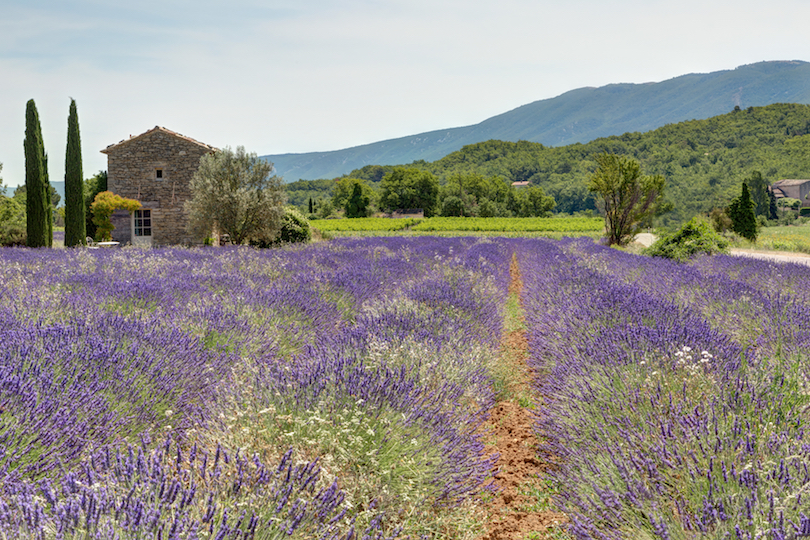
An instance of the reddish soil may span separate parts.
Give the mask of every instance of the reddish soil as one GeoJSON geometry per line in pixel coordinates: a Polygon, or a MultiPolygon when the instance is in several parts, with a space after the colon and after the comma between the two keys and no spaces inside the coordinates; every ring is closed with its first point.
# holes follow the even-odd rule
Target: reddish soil
{"type": "MultiPolygon", "coordinates": [[[[533,413],[512,399],[498,402],[491,414],[486,428],[493,453],[500,453],[493,482],[497,489],[493,498],[485,505],[489,516],[488,531],[480,540],[515,540],[552,538],[558,525],[566,521],[565,515],[550,509],[548,497],[544,487],[543,475],[552,465],[540,461],[537,449],[538,441],[533,427],[534,419],[533,413]]],[[[509,389],[504,393],[508,396],[531,396],[531,382],[534,374],[527,364],[528,346],[525,330],[505,331],[501,343],[501,357],[511,375],[509,389]]],[[[522,283],[517,262],[512,260],[510,292],[519,293],[522,288],[522,283]]]]}

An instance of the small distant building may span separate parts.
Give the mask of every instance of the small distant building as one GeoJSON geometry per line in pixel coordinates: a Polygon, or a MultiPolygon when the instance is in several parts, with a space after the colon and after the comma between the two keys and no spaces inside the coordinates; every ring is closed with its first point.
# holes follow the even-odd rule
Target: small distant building
{"type": "Polygon", "coordinates": [[[397,219],[408,218],[420,219],[424,218],[424,209],[398,209],[389,214],[388,217],[397,219]]]}
{"type": "Polygon", "coordinates": [[[774,196],[777,200],[783,198],[791,198],[800,200],[803,207],[810,207],[810,179],[784,179],[776,182],[771,186],[774,196]]]}
{"type": "Polygon", "coordinates": [[[108,190],[123,197],[140,200],[142,208],[131,215],[126,211],[116,211],[111,218],[115,228],[112,234],[113,240],[126,244],[150,246],[155,245],[190,244],[193,240],[186,230],[187,217],[183,205],[191,196],[189,185],[192,177],[199,167],[201,156],[217,151],[213,147],[162,127],[157,126],[151,130],[109,146],[100,152],[107,155],[108,190]]]}
{"type": "Polygon", "coordinates": [[[511,185],[514,188],[525,188],[529,186],[530,185],[529,181],[522,181],[518,182],[512,182],[511,185]]]}

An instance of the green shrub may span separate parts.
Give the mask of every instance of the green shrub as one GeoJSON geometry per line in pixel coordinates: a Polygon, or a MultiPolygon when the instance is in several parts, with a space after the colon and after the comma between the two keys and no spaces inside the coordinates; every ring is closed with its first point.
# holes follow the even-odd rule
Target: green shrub
{"type": "Polygon", "coordinates": [[[733,224],[731,219],[726,212],[725,209],[719,208],[715,208],[710,212],[709,217],[715,231],[722,233],[732,229],[733,224]]]}
{"type": "Polygon", "coordinates": [[[704,221],[693,218],[674,234],[661,237],[648,248],[643,251],[645,255],[669,258],[680,261],[684,261],[698,254],[728,253],[728,242],[708,224],[704,221]]]}
{"type": "Polygon", "coordinates": [[[806,216],[810,217],[810,207],[804,207],[799,210],[799,215],[803,217],[807,217],[806,216]]]}
{"type": "Polygon", "coordinates": [[[272,242],[254,240],[250,242],[251,246],[262,248],[267,248],[284,244],[295,243],[306,243],[310,241],[312,236],[310,224],[306,217],[294,207],[290,206],[286,206],[281,221],[281,228],[277,237],[272,242]]]}
{"type": "Polygon", "coordinates": [[[786,197],[778,199],[776,203],[778,207],[783,208],[795,210],[799,210],[802,202],[798,199],[786,197]]]}
{"type": "Polygon", "coordinates": [[[282,225],[278,237],[274,240],[273,244],[292,243],[305,243],[311,241],[311,231],[310,224],[306,217],[293,207],[289,206],[284,208],[284,214],[282,217],[282,225]]]}
{"type": "Polygon", "coordinates": [[[5,246],[26,245],[26,210],[24,201],[21,201],[16,198],[10,198],[0,195],[0,245],[5,246]]]}

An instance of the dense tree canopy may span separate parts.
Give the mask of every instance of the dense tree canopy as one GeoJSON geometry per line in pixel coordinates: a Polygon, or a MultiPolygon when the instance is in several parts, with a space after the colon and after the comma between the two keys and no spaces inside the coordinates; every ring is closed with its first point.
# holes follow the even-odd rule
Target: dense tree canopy
{"type": "Polygon", "coordinates": [[[381,180],[380,207],[388,211],[393,211],[399,209],[423,209],[425,217],[429,217],[437,213],[439,188],[439,183],[435,176],[428,172],[412,167],[396,167],[381,180]]]}
{"type": "Polygon", "coordinates": [[[364,180],[355,178],[345,177],[337,180],[334,184],[334,189],[332,199],[332,203],[335,208],[343,209],[346,213],[346,217],[366,217],[372,203],[376,201],[377,195],[374,189],[364,180]],[[353,198],[355,199],[353,209],[350,216],[348,206],[353,198]],[[356,190],[359,190],[359,194],[355,194],[356,190]]]}
{"type": "Polygon", "coordinates": [[[331,201],[336,183],[334,179],[322,179],[318,180],[300,180],[283,185],[287,198],[287,202],[291,205],[295,206],[303,211],[308,211],[308,205],[310,198],[313,202],[315,211],[321,203],[328,200],[331,201]]]}

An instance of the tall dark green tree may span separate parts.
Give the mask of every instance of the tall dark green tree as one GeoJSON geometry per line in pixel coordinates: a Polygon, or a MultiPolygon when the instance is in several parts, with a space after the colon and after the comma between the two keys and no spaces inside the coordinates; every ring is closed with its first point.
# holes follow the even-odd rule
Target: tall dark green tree
{"type": "Polygon", "coordinates": [[[753,171],[750,177],[745,180],[748,185],[751,198],[755,205],[755,214],[758,216],[769,216],[769,209],[768,184],[759,171],[753,171]]]}
{"type": "Polygon", "coordinates": [[[370,200],[369,196],[364,194],[360,183],[355,183],[353,187],[352,193],[345,206],[345,214],[347,218],[367,217],[367,210],[370,200]]]}
{"type": "Polygon", "coordinates": [[[769,205],[769,210],[768,219],[774,220],[778,219],[778,210],[775,195],[772,189],[768,189],[769,205]]]}
{"type": "Polygon", "coordinates": [[[52,217],[49,201],[47,169],[47,158],[45,154],[39,118],[34,100],[30,99],[27,104],[26,111],[26,133],[24,143],[26,178],[26,215],[27,237],[26,245],[30,247],[41,247],[50,246],[52,241],[52,217]],[[51,239],[47,238],[51,231],[51,239]]]}
{"type": "Polygon", "coordinates": [[[67,142],[65,164],[65,247],[71,247],[85,244],[86,238],[86,221],[84,199],[84,182],[83,178],[80,133],[76,104],[75,100],[71,99],[68,121],[67,142]]]}
{"type": "Polygon", "coordinates": [[[747,183],[743,180],[742,185],[741,195],[732,201],[727,212],[732,221],[732,229],[736,234],[755,243],[757,236],[757,226],[755,208],[755,204],[750,195],[747,183]]]}

